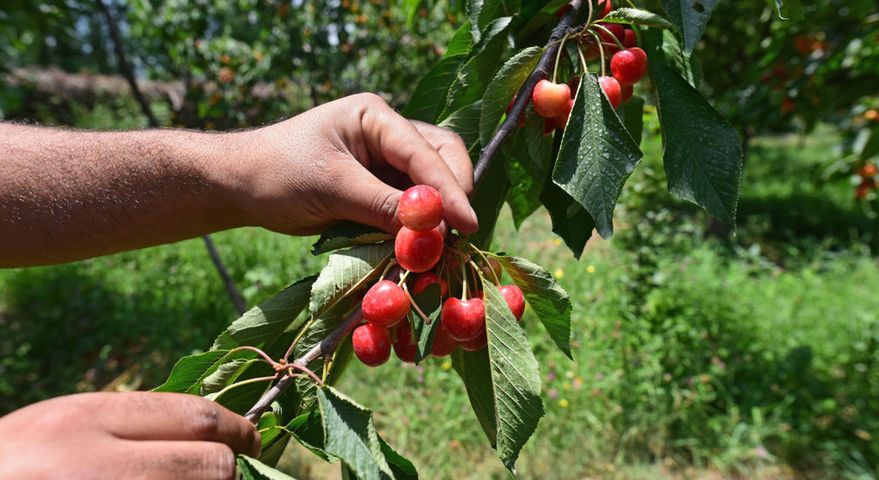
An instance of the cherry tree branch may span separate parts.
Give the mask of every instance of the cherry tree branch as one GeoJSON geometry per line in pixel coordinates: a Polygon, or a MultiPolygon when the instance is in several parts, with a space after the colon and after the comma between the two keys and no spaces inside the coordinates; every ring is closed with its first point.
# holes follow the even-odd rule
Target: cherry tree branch
{"type": "Polygon", "coordinates": [[[539,81],[548,77],[555,65],[555,61],[558,51],[561,47],[561,40],[570,28],[574,26],[583,0],[571,0],[570,8],[553,30],[547,42],[545,50],[531,74],[520,88],[513,104],[505,119],[490,140],[482,149],[477,163],[474,169],[475,184],[479,184],[508,135],[517,127],[518,120],[524,113],[527,106],[531,99],[534,88],[539,81]]]}
{"type": "MultiPolygon", "coordinates": [[[[517,98],[507,117],[481,152],[475,170],[475,181],[478,183],[491,163],[505,139],[517,124],[519,116],[523,114],[535,86],[539,80],[546,78],[554,66],[561,39],[575,23],[582,0],[571,0],[571,7],[552,32],[545,51],[534,70],[519,90],[517,98]]],[[[305,368],[314,360],[331,356],[341,342],[362,320],[362,312],[358,306],[345,320],[316,345],[300,357],[294,360],[292,364],[305,368]]],[[[268,390],[261,397],[244,416],[255,425],[261,416],[278,397],[294,383],[295,377],[287,375],[280,379],[268,390]]],[[[395,279],[400,273],[400,268],[393,268],[387,276],[395,279]]]]}

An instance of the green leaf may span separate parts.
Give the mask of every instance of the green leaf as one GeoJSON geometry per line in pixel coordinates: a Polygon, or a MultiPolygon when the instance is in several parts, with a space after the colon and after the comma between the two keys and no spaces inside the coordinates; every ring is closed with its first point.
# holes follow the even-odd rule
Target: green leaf
{"type": "Polygon", "coordinates": [[[496,222],[510,185],[505,171],[503,154],[499,154],[486,171],[483,178],[477,186],[471,200],[471,204],[476,212],[479,223],[479,230],[471,236],[473,243],[483,249],[487,249],[493,234],[496,222]]]}
{"type": "Polygon", "coordinates": [[[561,145],[553,172],[553,181],[584,207],[594,221],[600,235],[606,239],[613,233],[613,211],[623,185],[641,157],[641,151],[623,125],[601,89],[596,75],[592,74],[582,77],[569,122],[561,141],[561,145]]]}
{"type": "Polygon", "coordinates": [[[262,463],[272,467],[276,465],[288,443],[290,437],[277,414],[273,412],[264,412],[258,422],[257,429],[260,433],[262,447],[259,459],[262,463]]]}
{"type": "Polygon", "coordinates": [[[577,259],[579,259],[588,240],[591,236],[594,228],[594,222],[586,210],[563,190],[549,179],[541,195],[541,201],[550,215],[552,223],[552,231],[561,237],[577,259]]]}
{"type": "Polygon", "coordinates": [[[502,462],[510,471],[515,472],[515,463],[521,449],[535,430],[540,419],[544,415],[543,405],[540,397],[541,385],[537,360],[534,356],[525,333],[510,311],[502,295],[495,285],[486,281],[484,291],[485,310],[488,339],[488,350],[497,418],[497,453],[502,462]]]}
{"type": "Polygon", "coordinates": [[[407,13],[406,18],[406,22],[407,28],[412,28],[414,24],[414,21],[418,11],[422,4],[424,0],[403,0],[403,10],[407,13]]]}
{"type": "Polygon", "coordinates": [[[237,359],[221,365],[214,371],[202,380],[200,395],[205,395],[218,392],[235,381],[246,368],[259,360],[255,359],[237,359]]]}
{"type": "Polygon", "coordinates": [[[383,439],[379,436],[379,441],[381,445],[381,449],[390,467],[395,479],[400,480],[418,480],[418,475],[417,470],[412,462],[398,453],[383,439]]]}
{"type": "Polygon", "coordinates": [[[451,85],[446,96],[446,105],[438,120],[442,120],[452,112],[481,99],[492,77],[501,64],[504,50],[507,44],[506,31],[511,21],[511,17],[503,17],[496,20],[483,32],[481,41],[474,48],[475,53],[462,65],[455,74],[455,80],[451,85]]]}
{"type": "Polygon", "coordinates": [[[461,137],[469,151],[479,153],[475,148],[479,141],[479,125],[481,114],[482,101],[478,101],[463,107],[447,116],[447,117],[437,125],[455,132],[461,137]]]}
{"type": "Polygon", "coordinates": [[[514,16],[518,11],[520,2],[507,0],[469,0],[466,6],[469,21],[471,25],[471,36],[475,42],[479,42],[482,37],[482,32],[490,28],[490,24],[499,17],[504,16],[514,16]]]}
{"type": "Polygon", "coordinates": [[[540,197],[550,173],[552,158],[550,137],[543,134],[544,130],[544,119],[537,114],[527,116],[523,135],[518,134],[513,137],[511,146],[513,153],[507,164],[507,173],[511,185],[506,200],[511,210],[515,227],[519,228],[524,220],[541,206],[540,197]]]}
{"type": "Polygon", "coordinates": [[[317,391],[326,440],[325,452],[342,460],[361,480],[378,480],[386,478],[393,478],[393,474],[383,453],[380,440],[374,426],[370,411],[337,391],[331,387],[324,387],[317,391]]]}
{"type": "Polygon", "coordinates": [[[446,106],[450,88],[456,80],[458,71],[461,66],[469,56],[465,53],[443,57],[429,72],[420,79],[412,96],[402,112],[403,116],[410,119],[433,123],[437,121],[439,115],[446,106]]]}
{"type": "Polygon", "coordinates": [[[694,62],[690,54],[685,53],[678,37],[667,30],[662,33],[662,48],[666,62],[680,74],[691,85],[695,87],[698,85],[697,69],[694,66],[694,62]]]}
{"type": "Polygon", "coordinates": [[[692,53],[703,33],[712,11],[719,0],[661,0],[661,4],[668,15],[671,21],[681,33],[684,39],[685,53],[692,53]]]}
{"type": "Polygon", "coordinates": [[[517,257],[497,254],[489,254],[498,261],[516,285],[521,288],[530,306],[540,319],[553,341],[568,357],[572,359],[570,347],[571,329],[571,317],[572,307],[569,295],[556,281],[552,275],[540,266],[526,259],[517,257]]]}
{"type": "Polygon", "coordinates": [[[618,112],[623,123],[626,129],[637,145],[640,145],[643,133],[643,117],[644,99],[638,96],[633,96],[625,103],[621,107],[618,112]]]}
{"type": "Polygon", "coordinates": [[[359,246],[344,250],[338,251],[330,255],[328,262],[312,285],[309,310],[313,316],[335,304],[339,299],[351,290],[360,287],[369,279],[378,274],[381,268],[390,257],[393,251],[393,244],[389,242],[380,244],[359,246]]]}
{"type": "Polygon", "coordinates": [[[628,8],[627,7],[614,9],[601,19],[601,21],[607,23],[633,24],[663,29],[669,29],[675,27],[668,20],[661,16],[652,12],[635,8],[628,8]]]}
{"type": "Polygon", "coordinates": [[[432,284],[419,294],[415,295],[413,299],[415,303],[428,317],[430,322],[425,322],[419,314],[413,309],[411,313],[413,319],[414,331],[414,338],[417,342],[416,364],[429,356],[439,321],[442,304],[441,291],[440,285],[436,284],[432,284]]]}
{"type": "Polygon", "coordinates": [[[492,385],[491,370],[487,348],[474,352],[469,352],[459,348],[454,351],[451,356],[453,367],[464,383],[472,408],[492,447],[495,448],[497,444],[497,421],[495,411],[495,399],[492,385]]]}
{"type": "Polygon", "coordinates": [[[340,222],[326,229],[312,247],[312,255],[318,255],[342,248],[346,248],[354,246],[378,243],[392,239],[393,235],[379,229],[373,227],[352,222],[340,222]]]}
{"type": "Polygon", "coordinates": [[[236,320],[222,333],[216,339],[211,349],[229,349],[244,345],[261,347],[276,338],[287,329],[296,329],[304,322],[304,318],[297,319],[302,311],[308,306],[312,285],[317,277],[309,276],[287,287],[279,293],[257,306],[249,310],[236,320]]]}
{"type": "Polygon", "coordinates": [[[448,43],[444,57],[448,57],[461,54],[468,54],[473,46],[473,41],[470,32],[470,24],[468,20],[457,29],[448,43]]]}
{"type": "Polygon", "coordinates": [[[240,477],[243,480],[295,480],[294,478],[267,465],[256,459],[240,454],[237,458],[237,464],[240,477]]]}
{"type": "Polygon", "coordinates": [[[495,131],[500,119],[516,93],[531,73],[539,60],[544,50],[535,46],[520,51],[507,61],[495,75],[489,84],[483,97],[480,124],[480,138],[483,145],[487,144],[495,131]]]}
{"type": "Polygon", "coordinates": [[[658,100],[657,106],[662,132],[664,153],[663,158],[669,190],[672,194],[701,206],[718,219],[734,225],[742,170],[742,144],[735,129],[704,99],[702,95],[668,65],[662,52],[659,35],[654,31],[644,36],[650,57],[649,69],[658,100]]]}
{"type": "Polygon", "coordinates": [[[320,413],[316,410],[312,410],[308,412],[300,415],[288,422],[287,429],[300,444],[325,461],[329,462],[333,460],[331,456],[325,451],[325,434],[320,413]]]}
{"type": "Polygon", "coordinates": [[[213,350],[203,353],[186,356],[180,359],[173,368],[166,382],[157,387],[152,391],[163,392],[192,393],[198,393],[203,379],[218,368],[228,360],[229,350],[213,350]]]}
{"type": "MultiPolygon", "coordinates": [[[[325,311],[311,324],[293,349],[292,358],[299,358],[318,344],[345,319],[355,306],[355,300],[352,296],[342,299],[333,307],[325,311]]],[[[303,378],[296,381],[297,390],[301,398],[301,405],[304,410],[310,408],[315,398],[316,388],[314,382],[307,378],[303,378]]],[[[310,363],[309,366],[313,371],[320,372],[323,368],[325,361],[322,357],[310,363]]],[[[336,354],[337,359],[342,360],[339,355],[343,353],[341,344],[337,349],[336,354]]],[[[333,371],[337,365],[344,368],[345,362],[338,363],[334,362],[333,371]]]]}
{"type": "Polygon", "coordinates": [[[857,153],[860,161],[865,162],[869,160],[873,157],[879,154],[879,125],[866,134],[870,136],[860,145],[860,149],[857,153]]]}

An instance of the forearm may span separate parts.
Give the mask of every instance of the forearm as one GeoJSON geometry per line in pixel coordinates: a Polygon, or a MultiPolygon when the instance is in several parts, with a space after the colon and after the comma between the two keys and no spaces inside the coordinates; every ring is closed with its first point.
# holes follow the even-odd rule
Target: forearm
{"type": "Polygon", "coordinates": [[[77,132],[0,123],[0,267],[58,263],[185,239],[215,231],[241,226],[245,223],[235,196],[241,189],[232,167],[236,158],[234,134],[219,135],[173,130],[126,132],[77,132]]]}

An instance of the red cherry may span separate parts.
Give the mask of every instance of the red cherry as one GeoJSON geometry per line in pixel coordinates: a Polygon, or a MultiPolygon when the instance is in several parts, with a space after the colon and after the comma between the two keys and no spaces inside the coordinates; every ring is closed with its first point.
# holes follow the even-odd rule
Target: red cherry
{"type": "Polygon", "coordinates": [[[608,99],[615,110],[619,106],[622,100],[622,96],[620,84],[618,82],[615,78],[606,76],[600,76],[598,79],[601,86],[608,98],[608,99]]]}
{"type": "Polygon", "coordinates": [[[416,295],[425,291],[431,284],[439,283],[442,297],[446,297],[448,293],[448,282],[444,279],[441,278],[432,272],[425,272],[417,276],[413,284],[412,293],[416,295]]]}
{"type": "Polygon", "coordinates": [[[470,340],[478,336],[480,332],[485,329],[485,313],[483,301],[479,298],[472,298],[467,300],[463,300],[456,298],[448,298],[443,305],[441,315],[441,321],[448,332],[455,340],[460,341],[470,340]]]}
{"type": "Polygon", "coordinates": [[[610,65],[613,77],[622,85],[632,85],[636,83],[643,77],[647,70],[647,57],[645,52],[638,47],[634,47],[618,52],[612,57],[610,65]]]}
{"type": "Polygon", "coordinates": [[[507,285],[499,287],[499,290],[505,299],[506,303],[517,320],[520,320],[525,310],[525,299],[522,291],[517,285],[507,285]]]}
{"type": "Polygon", "coordinates": [[[398,231],[395,241],[395,253],[398,264],[404,269],[418,273],[427,271],[434,267],[443,253],[443,237],[437,228],[421,231],[412,230],[404,226],[398,231]]]}
{"type": "Polygon", "coordinates": [[[364,320],[374,325],[388,328],[395,325],[405,318],[409,311],[409,301],[403,289],[394,282],[387,280],[381,280],[371,287],[364,296],[361,305],[364,320]]]}
{"type": "Polygon", "coordinates": [[[452,353],[457,348],[458,344],[456,340],[452,338],[441,322],[437,327],[431,348],[431,356],[438,357],[444,357],[452,353]]]}
{"type": "Polygon", "coordinates": [[[624,30],[624,38],[622,42],[627,49],[637,47],[637,35],[634,30],[628,28],[624,30]]]}
{"type": "Polygon", "coordinates": [[[867,163],[859,168],[857,171],[858,175],[863,178],[871,178],[877,175],[879,171],[875,165],[870,163],[867,163]]]}
{"type": "Polygon", "coordinates": [[[621,101],[624,103],[628,101],[631,97],[633,94],[633,87],[632,85],[628,85],[626,86],[621,86],[621,101]]]}
{"type": "MultiPolygon", "coordinates": [[[[602,18],[609,14],[613,9],[613,6],[611,0],[606,0],[604,3],[604,7],[602,12],[600,13],[598,18],[602,18]]],[[[601,3],[601,0],[599,0],[599,7],[601,3]]]]}
{"type": "Polygon", "coordinates": [[[460,343],[461,348],[467,351],[473,352],[478,351],[484,348],[487,344],[487,333],[484,328],[479,336],[471,340],[465,341],[460,343]]]}
{"type": "Polygon", "coordinates": [[[562,113],[568,101],[571,97],[570,87],[565,83],[557,84],[545,79],[538,82],[533,91],[532,96],[535,111],[545,118],[552,118],[562,113]]]}
{"type": "Polygon", "coordinates": [[[439,225],[443,218],[444,214],[442,197],[436,189],[427,185],[417,185],[405,190],[399,202],[398,215],[403,225],[413,230],[429,230],[439,225]]]}
{"type": "Polygon", "coordinates": [[[568,122],[570,114],[574,104],[574,100],[572,98],[569,102],[567,107],[565,111],[562,115],[555,117],[554,122],[556,127],[560,130],[564,130],[568,122]]]}
{"type": "Polygon", "coordinates": [[[408,363],[414,363],[417,355],[417,345],[413,338],[410,325],[408,323],[404,323],[397,326],[395,330],[396,339],[393,344],[393,348],[398,358],[402,361],[408,363]]]}
{"type": "Polygon", "coordinates": [[[391,347],[391,342],[389,333],[386,328],[367,323],[359,326],[355,329],[352,335],[352,342],[355,355],[365,364],[374,367],[384,364],[389,359],[391,347]]]}
{"type": "Polygon", "coordinates": [[[625,28],[619,24],[614,24],[600,23],[600,25],[604,27],[604,29],[598,28],[597,31],[606,55],[612,55],[620,51],[620,49],[617,43],[618,40],[621,44],[625,38],[625,28]]]}

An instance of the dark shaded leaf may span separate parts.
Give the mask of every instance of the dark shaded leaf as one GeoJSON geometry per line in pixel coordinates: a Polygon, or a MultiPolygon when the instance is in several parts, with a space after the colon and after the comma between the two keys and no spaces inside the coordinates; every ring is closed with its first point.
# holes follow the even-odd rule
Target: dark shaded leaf
{"type": "Polygon", "coordinates": [[[471,406],[492,447],[495,448],[497,443],[497,421],[495,411],[495,399],[492,385],[491,372],[487,348],[474,352],[469,352],[459,348],[451,354],[453,367],[464,383],[471,406]]]}
{"type": "Polygon", "coordinates": [[[347,221],[335,224],[324,231],[316,242],[312,245],[312,254],[317,255],[329,252],[335,250],[354,246],[378,243],[392,239],[393,235],[382,230],[369,226],[347,221]]]}
{"type": "Polygon", "coordinates": [[[489,84],[483,97],[480,124],[480,140],[483,145],[487,144],[495,131],[499,121],[516,93],[531,73],[541,56],[543,49],[536,47],[531,47],[520,51],[507,61],[497,72],[489,84]]]}
{"type": "Polygon", "coordinates": [[[442,305],[441,292],[441,287],[437,284],[432,284],[419,294],[416,295],[412,298],[422,311],[428,316],[430,323],[424,321],[418,313],[413,308],[411,312],[414,327],[413,331],[414,335],[413,338],[417,343],[416,364],[429,356],[439,320],[442,305]]]}
{"type": "Polygon", "coordinates": [[[684,39],[685,52],[688,54],[692,53],[703,33],[712,11],[719,0],[661,0],[661,3],[671,21],[681,33],[684,39]]]}
{"type": "Polygon", "coordinates": [[[607,23],[634,24],[638,25],[663,29],[667,29],[675,27],[668,20],[661,16],[652,12],[635,8],[630,8],[625,7],[615,9],[610,12],[606,16],[602,17],[601,21],[607,23]]]}

